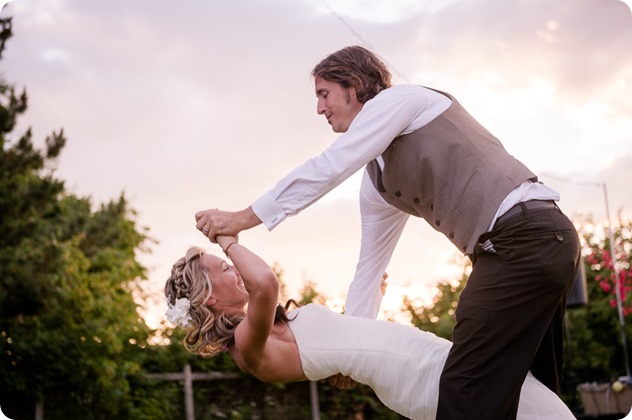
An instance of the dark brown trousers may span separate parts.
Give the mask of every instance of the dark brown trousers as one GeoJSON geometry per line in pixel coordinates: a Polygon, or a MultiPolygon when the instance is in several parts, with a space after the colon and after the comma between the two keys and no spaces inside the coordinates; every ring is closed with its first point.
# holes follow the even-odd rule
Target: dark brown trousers
{"type": "Polygon", "coordinates": [[[439,400],[437,420],[485,419],[515,419],[522,384],[529,370],[542,382],[555,392],[559,393],[562,359],[563,320],[566,298],[574,281],[579,259],[580,245],[576,231],[569,219],[556,208],[528,210],[524,208],[518,216],[496,224],[493,230],[482,235],[472,257],[473,269],[459,300],[456,312],[457,321],[453,334],[453,343],[440,380],[439,400]]]}

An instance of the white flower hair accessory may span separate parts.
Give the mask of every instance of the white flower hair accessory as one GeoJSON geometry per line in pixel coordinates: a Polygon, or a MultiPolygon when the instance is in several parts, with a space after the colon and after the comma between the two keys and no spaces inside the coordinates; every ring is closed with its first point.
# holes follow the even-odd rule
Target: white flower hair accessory
{"type": "Polygon", "coordinates": [[[189,313],[190,307],[190,302],[188,298],[184,297],[185,298],[176,299],[175,306],[168,302],[169,307],[166,314],[168,321],[183,328],[187,327],[192,319],[189,313]]]}

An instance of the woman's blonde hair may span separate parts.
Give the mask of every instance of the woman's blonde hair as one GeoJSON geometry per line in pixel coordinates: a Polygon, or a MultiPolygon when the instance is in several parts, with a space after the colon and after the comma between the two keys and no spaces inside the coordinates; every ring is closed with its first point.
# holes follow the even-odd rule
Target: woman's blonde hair
{"type": "Polygon", "coordinates": [[[242,313],[228,315],[224,313],[214,313],[206,303],[210,298],[212,293],[212,279],[208,271],[200,267],[200,258],[204,253],[203,248],[193,247],[187,251],[186,255],[178,260],[173,266],[170,276],[166,282],[165,289],[165,295],[169,305],[174,306],[176,299],[187,298],[190,302],[189,314],[191,318],[183,344],[187,350],[203,357],[212,357],[227,349],[228,345],[233,341],[235,329],[246,315],[242,313]]]}

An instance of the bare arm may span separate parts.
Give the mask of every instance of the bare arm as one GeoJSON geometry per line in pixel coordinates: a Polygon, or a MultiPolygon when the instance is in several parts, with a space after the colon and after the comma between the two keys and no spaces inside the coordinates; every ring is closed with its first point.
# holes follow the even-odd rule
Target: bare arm
{"type": "Polygon", "coordinates": [[[239,351],[249,370],[256,370],[264,355],[265,345],[274,323],[275,312],[278,300],[279,286],[278,279],[266,262],[245,247],[240,245],[233,236],[217,236],[217,242],[227,254],[239,272],[249,296],[246,318],[242,321],[236,333],[236,339],[239,343],[239,351]]]}
{"type": "Polygon", "coordinates": [[[246,230],[261,224],[261,220],[256,215],[250,206],[240,211],[233,212],[229,212],[216,209],[211,209],[197,212],[195,215],[197,229],[199,230],[213,242],[216,242],[216,235],[237,236],[241,231],[246,230]]]}

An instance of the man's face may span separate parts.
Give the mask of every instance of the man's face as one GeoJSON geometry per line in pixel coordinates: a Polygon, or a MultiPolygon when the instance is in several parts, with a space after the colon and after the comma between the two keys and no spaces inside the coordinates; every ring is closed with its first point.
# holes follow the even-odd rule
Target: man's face
{"type": "Polygon", "coordinates": [[[317,113],[325,116],[332,127],[332,130],[337,133],[343,133],[347,131],[351,123],[364,105],[357,100],[355,88],[344,88],[338,83],[328,81],[320,77],[315,77],[315,90],[318,101],[317,104],[317,113]]]}

